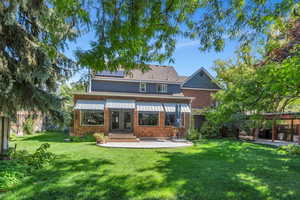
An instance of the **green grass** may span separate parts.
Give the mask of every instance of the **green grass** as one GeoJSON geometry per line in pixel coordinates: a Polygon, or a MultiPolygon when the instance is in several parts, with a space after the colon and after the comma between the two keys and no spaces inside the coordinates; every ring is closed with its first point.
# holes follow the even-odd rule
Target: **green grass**
{"type": "Polygon", "coordinates": [[[206,200],[213,199],[247,199],[251,200],[266,199],[300,199],[300,158],[279,154],[275,148],[249,143],[230,140],[209,140],[188,148],[168,149],[117,149],[96,147],[93,142],[68,143],[62,141],[66,136],[61,133],[48,133],[16,139],[17,148],[33,151],[42,143],[48,142],[51,146],[50,151],[59,156],[52,165],[36,172],[32,176],[25,178],[21,184],[17,185],[8,192],[0,194],[0,198],[7,200],[34,199],[40,200],[51,199],[114,199],[118,200],[125,199],[202,199],[206,200]]]}

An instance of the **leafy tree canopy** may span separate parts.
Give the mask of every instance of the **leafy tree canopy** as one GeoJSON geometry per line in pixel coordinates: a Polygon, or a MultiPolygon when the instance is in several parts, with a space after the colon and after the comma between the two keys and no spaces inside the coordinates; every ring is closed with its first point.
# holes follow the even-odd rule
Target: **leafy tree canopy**
{"type": "Polygon", "coordinates": [[[91,21],[96,32],[97,37],[91,44],[91,49],[87,51],[78,51],[77,54],[81,64],[97,70],[104,70],[102,69],[115,70],[121,66],[128,70],[134,68],[146,69],[145,63],[169,61],[173,62],[172,55],[176,45],[176,41],[180,36],[195,40],[199,40],[199,46],[200,50],[209,50],[213,49],[217,51],[223,50],[226,39],[238,39],[243,45],[252,42],[265,41],[272,25],[292,13],[299,1],[287,0],[278,1],[266,0],[249,0],[251,1],[239,0],[226,1],[220,0],[148,0],[144,1],[136,0],[102,0],[93,2],[91,11],[96,13],[95,19],[91,21]]]}
{"type": "Polygon", "coordinates": [[[237,53],[237,61],[218,61],[216,64],[216,69],[218,81],[224,86],[225,90],[218,92],[215,96],[216,100],[220,103],[218,107],[210,111],[208,115],[209,120],[216,127],[220,127],[228,123],[245,122],[245,119],[256,118],[263,112],[283,112],[287,110],[292,110],[299,105],[300,93],[300,16],[295,12],[287,18],[276,22],[272,27],[272,32],[268,35],[268,39],[263,47],[261,57],[256,57],[251,54],[251,48],[247,45],[243,46],[237,53]]]}
{"type": "Polygon", "coordinates": [[[82,5],[76,0],[18,0],[14,1],[8,0],[2,0],[0,3],[0,92],[0,111],[8,115],[14,116],[15,112],[22,109],[31,110],[37,110],[49,113],[56,117],[62,117],[59,111],[61,100],[55,93],[60,82],[67,79],[76,68],[76,64],[64,56],[63,51],[68,40],[74,40],[80,34],[79,25],[88,21],[88,14],[82,9],[82,5]]]}

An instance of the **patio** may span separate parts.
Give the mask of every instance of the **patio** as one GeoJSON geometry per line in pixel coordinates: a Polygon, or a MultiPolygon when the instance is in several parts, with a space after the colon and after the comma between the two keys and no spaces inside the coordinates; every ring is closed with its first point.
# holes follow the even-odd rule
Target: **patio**
{"type": "Polygon", "coordinates": [[[296,143],[298,142],[291,142],[280,140],[275,140],[273,141],[269,139],[265,139],[257,138],[257,139],[253,141],[253,143],[262,144],[270,145],[280,147],[278,146],[283,146],[291,144],[298,145],[300,145],[296,143]]]}
{"type": "Polygon", "coordinates": [[[103,144],[99,144],[97,145],[102,147],[119,148],[127,148],[144,149],[163,148],[171,148],[188,147],[193,145],[193,143],[185,140],[177,140],[179,141],[169,140],[154,139],[152,140],[140,140],[140,142],[110,142],[103,144]]]}

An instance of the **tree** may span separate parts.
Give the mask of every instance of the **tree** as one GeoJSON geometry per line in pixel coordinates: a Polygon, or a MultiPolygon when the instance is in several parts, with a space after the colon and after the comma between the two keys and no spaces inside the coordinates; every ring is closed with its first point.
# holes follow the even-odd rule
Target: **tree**
{"type": "Polygon", "coordinates": [[[5,114],[13,117],[17,110],[37,110],[48,113],[57,118],[61,116],[59,110],[61,103],[60,99],[55,93],[57,89],[59,82],[66,80],[76,68],[76,63],[64,56],[63,51],[66,47],[66,42],[75,39],[80,33],[78,25],[88,21],[88,16],[85,11],[81,8],[81,4],[76,0],[50,0],[46,1],[28,0],[21,0],[15,1],[5,0],[0,2],[0,88],[1,92],[0,97],[0,111],[5,114]]]}
{"type": "Polygon", "coordinates": [[[195,40],[199,40],[199,48],[204,51],[213,49],[217,51],[223,50],[226,38],[233,39],[237,39],[241,44],[256,43],[266,40],[266,36],[271,30],[272,25],[283,17],[287,16],[299,6],[299,2],[291,0],[274,1],[270,0],[254,0],[250,1],[238,0],[228,1],[212,0],[208,1],[202,0],[148,0],[144,1],[136,0],[103,0],[99,1],[95,1],[90,12],[95,12],[96,16],[92,23],[97,36],[91,44],[91,49],[86,51],[78,51],[77,54],[81,65],[90,67],[96,70],[116,70],[121,66],[127,70],[134,68],[138,68],[142,70],[147,70],[146,63],[153,62],[174,61],[172,57],[176,44],[177,37],[184,37],[195,40]]]}
{"type": "Polygon", "coordinates": [[[229,123],[233,124],[238,121],[243,122],[238,125],[245,123],[251,119],[261,119],[260,114],[264,112],[284,112],[287,108],[295,107],[295,103],[299,102],[300,96],[300,80],[296,77],[300,77],[300,28],[299,24],[300,18],[298,13],[292,13],[289,18],[280,20],[273,25],[273,32],[268,35],[268,39],[259,58],[252,55],[249,46],[245,46],[238,51],[237,62],[218,61],[216,69],[218,81],[224,86],[225,90],[216,94],[215,98],[221,104],[215,109],[210,111],[208,114],[209,121],[215,126],[219,128],[229,123]],[[236,119],[237,115],[243,116],[236,119]],[[283,23],[288,26],[282,26],[283,23]]]}
{"type": "Polygon", "coordinates": [[[62,124],[61,125],[62,128],[70,128],[68,127],[72,126],[73,114],[74,101],[73,100],[73,93],[76,92],[82,92],[86,91],[87,85],[81,82],[76,82],[69,84],[65,84],[61,85],[59,91],[59,95],[63,100],[63,106],[62,111],[64,120],[62,124]]]}
{"type": "Polygon", "coordinates": [[[0,113],[13,118],[18,110],[40,111],[48,114],[57,119],[64,120],[60,111],[61,105],[61,99],[57,96],[56,92],[58,84],[68,78],[76,68],[76,63],[64,56],[63,51],[66,47],[66,42],[75,39],[80,34],[79,25],[88,22],[88,15],[81,7],[80,1],[74,0],[18,0],[14,1],[8,0],[2,0],[0,3],[0,81],[0,113]]]}

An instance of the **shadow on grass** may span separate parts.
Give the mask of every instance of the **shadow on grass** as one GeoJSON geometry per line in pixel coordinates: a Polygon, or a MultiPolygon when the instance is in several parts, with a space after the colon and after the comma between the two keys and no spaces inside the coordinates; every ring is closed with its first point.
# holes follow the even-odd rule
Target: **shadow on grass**
{"type": "Polygon", "coordinates": [[[37,199],[108,199],[112,200],[133,199],[203,199],[207,200],[214,199],[299,199],[300,195],[299,187],[300,175],[300,158],[292,159],[278,154],[272,149],[252,144],[232,141],[220,140],[211,141],[204,145],[200,144],[187,150],[183,149],[171,150],[158,150],[154,152],[159,158],[153,165],[143,168],[139,168],[133,173],[126,173],[126,167],[116,163],[112,160],[100,159],[88,159],[72,160],[62,157],[55,161],[53,166],[39,171],[14,189],[11,193],[11,200],[15,197],[21,197],[26,200],[37,199]],[[124,168],[124,172],[113,172],[116,167],[124,168]]]}
{"type": "Polygon", "coordinates": [[[27,136],[21,139],[23,141],[31,141],[48,142],[58,142],[67,143],[63,140],[68,137],[70,136],[66,133],[62,132],[49,132],[51,131],[47,132],[40,133],[36,135],[32,134],[34,135],[27,136]]]}

